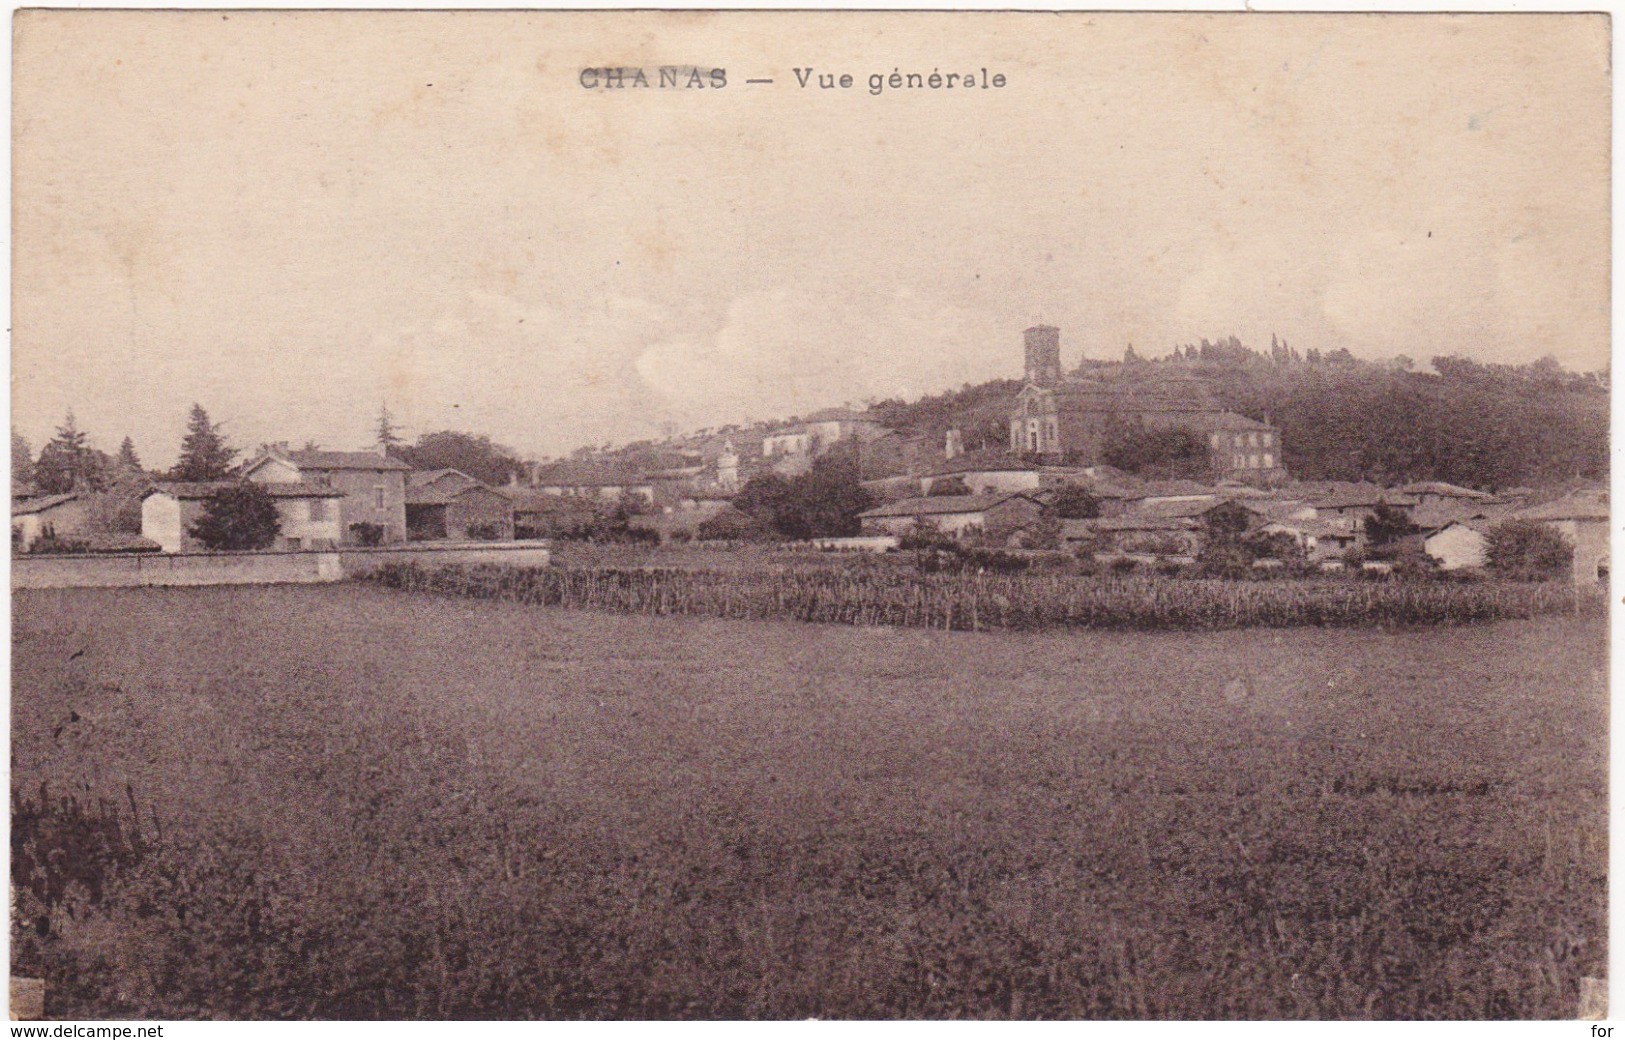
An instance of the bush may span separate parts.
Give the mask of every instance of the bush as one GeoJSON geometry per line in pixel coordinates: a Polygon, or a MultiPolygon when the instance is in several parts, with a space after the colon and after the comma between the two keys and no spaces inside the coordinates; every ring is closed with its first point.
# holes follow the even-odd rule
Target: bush
{"type": "Polygon", "coordinates": [[[1490,568],[1501,576],[1519,580],[1543,580],[1565,576],[1572,570],[1574,549],[1562,535],[1538,521],[1513,519],[1505,521],[1490,530],[1486,537],[1486,560],[1490,568]]]}
{"type": "Polygon", "coordinates": [[[354,541],[361,546],[377,546],[383,543],[385,529],[381,524],[363,521],[350,524],[349,531],[354,541]]]}
{"type": "Polygon", "coordinates": [[[220,487],[206,499],[200,517],[189,529],[189,533],[210,550],[244,551],[266,549],[273,545],[280,533],[280,520],[274,499],[264,487],[254,482],[245,481],[220,487]]]}
{"type": "Polygon", "coordinates": [[[468,537],[475,540],[488,541],[504,540],[505,528],[500,522],[485,523],[470,525],[466,528],[468,537]]]}

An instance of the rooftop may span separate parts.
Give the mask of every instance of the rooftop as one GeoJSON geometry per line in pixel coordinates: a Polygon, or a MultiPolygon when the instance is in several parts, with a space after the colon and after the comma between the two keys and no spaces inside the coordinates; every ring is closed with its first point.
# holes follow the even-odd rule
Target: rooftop
{"type": "MultiPolygon", "coordinates": [[[[207,482],[161,482],[148,489],[143,498],[155,493],[163,493],[182,500],[197,500],[209,498],[218,490],[239,486],[242,482],[230,480],[207,482]]],[[[331,486],[304,482],[250,482],[274,498],[343,498],[345,493],[331,486]]]]}
{"type": "Polygon", "coordinates": [[[861,517],[874,518],[973,513],[982,512],[1009,499],[1022,496],[1015,494],[989,494],[985,495],[939,496],[906,499],[882,505],[862,513],[861,517]]]}
{"type": "Polygon", "coordinates": [[[374,452],[325,451],[321,450],[298,450],[285,453],[287,459],[303,469],[342,470],[410,471],[411,467],[402,461],[374,452]]]}

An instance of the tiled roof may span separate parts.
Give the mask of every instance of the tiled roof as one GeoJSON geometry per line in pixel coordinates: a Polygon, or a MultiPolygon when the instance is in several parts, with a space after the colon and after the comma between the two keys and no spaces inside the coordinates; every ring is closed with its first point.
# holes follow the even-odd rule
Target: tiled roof
{"type": "Polygon", "coordinates": [[[12,516],[20,516],[40,513],[80,498],[77,493],[68,493],[45,496],[14,503],[12,510],[12,516]]]}
{"type": "MultiPolygon", "coordinates": [[[[250,482],[274,498],[344,498],[344,492],[330,486],[304,482],[250,482]]],[[[164,482],[156,484],[145,493],[143,497],[156,493],[164,493],[176,498],[186,500],[198,500],[208,498],[220,489],[238,486],[239,481],[217,481],[213,482],[164,482]]]]}
{"type": "Polygon", "coordinates": [[[1022,496],[1014,494],[988,494],[988,495],[942,496],[906,499],[882,505],[862,513],[861,517],[874,518],[971,513],[981,512],[1009,499],[1022,496]]]}
{"type": "Polygon", "coordinates": [[[1408,484],[1399,489],[1402,492],[1414,495],[1436,495],[1483,500],[1493,498],[1488,493],[1443,482],[1434,481],[1408,484]]]}
{"type": "Polygon", "coordinates": [[[1608,503],[1599,496],[1572,494],[1555,501],[1517,511],[1511,515],[1519,519],[1545,521],[1579,519],[1608,521],[1610,515],[1608,503]]]}
{"type": "Polygon", "coordinates": [[[288,451],[284,457],[302,469],[408,471],[412,468],[400,460],[373,452],[315,451],[288,451]]]}
{"type": "MultiPolygon", "coordinates": [[[[1087,530],[1096,532],[1198,530],[1201,525],[1195,518],[1184,516],[1160,516],[1126,515],[1115,517],[1105,517],[1071,523],[1088,525],[1087,530]]],[[[1063,522],[1063,535],[1070,533],[1074,536],[1085,528],[1068,528],[1068,522],[1063,522]]]]}

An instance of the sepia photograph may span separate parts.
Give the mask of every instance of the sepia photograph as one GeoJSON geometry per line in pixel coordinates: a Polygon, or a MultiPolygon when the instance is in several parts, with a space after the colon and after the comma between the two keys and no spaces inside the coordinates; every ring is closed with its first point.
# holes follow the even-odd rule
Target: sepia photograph
{"type": "Polygon", "coordinates": [[[11,90],[10,1016],[16,1022],[391,1021],[1558,1021],[1576,1036],[1608,1016],[1611,15],[1360,13],[34,9],[13,11],[11,90]]]}

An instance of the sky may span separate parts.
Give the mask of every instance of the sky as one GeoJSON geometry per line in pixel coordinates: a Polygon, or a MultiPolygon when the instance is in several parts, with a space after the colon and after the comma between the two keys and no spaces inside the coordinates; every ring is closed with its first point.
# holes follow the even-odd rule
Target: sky
{"type": "Polygon", "coordinates": [[[1003,14],[21,11],[14,22],[13,423],[38,449],[70,408],[96,445],[112,452],[127,434],[150,467],[172,463],[193,401],[203,404],[239,448],[275,440],[366,448],[383,404],[412,435],[447,428],[484,433],[530,457],[691,429],[1020,376],[1022,329],[1039,321],[1061,327],[1064,364],[1228,336],[1377,358],[1450,354],[1513,364],[1551,355],[1573,370],[1601,369],[1608,361],[1608,30],[1605,16],[1003,14]],[[726,68],[724,89],[583,89],[583,66],[726,68]],[[986,70],[1006,77],[1002,89],[868,89],[871,74],[986,70]],[[794,68],[853,75],[852,89],[800,88],[794,68]]]}

